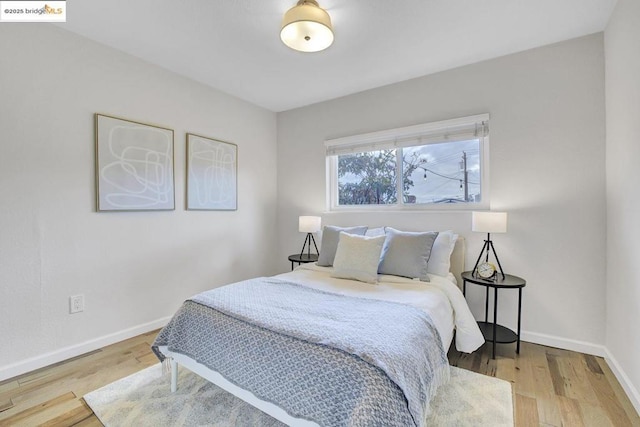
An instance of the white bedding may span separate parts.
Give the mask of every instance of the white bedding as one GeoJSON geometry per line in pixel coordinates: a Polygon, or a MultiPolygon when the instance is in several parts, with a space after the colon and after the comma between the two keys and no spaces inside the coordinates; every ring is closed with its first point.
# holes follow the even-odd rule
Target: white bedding
{"type": "Polygon", "coordinates": [[[453,331],[456,330],[456,348],[460,351],[469,353],[474,351],[486,342],[460,290],[451,279],[430,274],[430,282],[423,282],[395,276],[380,275],[378,284],[370,284],[352,280],[331,278],[332,267],[320,267],[313,263],[301,265],[293,271],[276,276],[285,279],[293,280],[308,287],[344,295],[376,299],[408,304],[427,312],[431,317],[440,335],[445,350],[449,348],[453,337],[453,331]]]}

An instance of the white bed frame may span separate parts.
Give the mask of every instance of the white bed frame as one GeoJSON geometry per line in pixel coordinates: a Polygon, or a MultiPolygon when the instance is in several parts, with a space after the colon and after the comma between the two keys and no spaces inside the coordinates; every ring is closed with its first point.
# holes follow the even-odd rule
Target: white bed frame
{"type": "Polygon", "coordinates": [[[240,387],[230,382],[220,374],[197,362],[187,356],[169,351],[166,346],[160,346],[159,349],[164,355],[171,358],[171,391],[175,392],[177,388],[178,364],[197,374],[226,391],[241,399],[265,413],[282,422],[290,426],[301,427],[320,427],[317,423],[307,420],[294,417],[288,414],[285,410],[270,402],[260,399],[251,392],[240,387]]]}
{"type": "MultiPolygon", "coordinates": [[[[195,373],[226,391],[241,399],[265,413],[282,422],[289,426],[298,427],[320,427],[317,423],[307,420],[294,417],[289,414],[283,409],[273,403],[260,399],[251,392],[240,387],[229,381],[217,372],[212,370],[204,365],[197,362],[189,357],[182,354],[172,352],[165,346],[159,346],[159,350],[166,356],[171,358],[171,392],[177,391],[178,368],[178,364],[195,373]]],[[[461,274],[464,270],[465,250],[464,239],[459,236],[451,256],[451,271],[456,278],[459,288],[462,284],[461,274]]]]}

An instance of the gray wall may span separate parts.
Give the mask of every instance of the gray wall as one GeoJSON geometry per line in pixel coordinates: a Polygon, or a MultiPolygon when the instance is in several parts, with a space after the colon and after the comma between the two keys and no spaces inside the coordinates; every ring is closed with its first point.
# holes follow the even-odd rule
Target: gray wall
{"type": "Polygon", "coordinates": [[[605,33],[606,63],[606,116],[607,134],[606,138],[607,182],[607,347],[614,362],[612,367],[620,378],[620,373],[627,379],[622,382],[640,413],[640,338],[637,329],[640,324],[640,263],[640,200],[638,196],[640,147],[640,34],[640,2],[633,0],[619,0],[605,33]]]}
{"type": "Polygon", "coordinates": [[[0,24],[0,269],[0,379],[161,326],[185,298],[205,289],[250,277],[273,273],[276,206],[276,119],[275,114],[48,24],[0,24]],[[175,212],[95,213],[94,117],[96,111],[175,129],[175,212]],[[185,131],[234,142],[239,145],[239,208],[237,212],[188,212],[184,210],[185,176],[185,131]],[[68,315],[68,296],[84,293],[87,309],[81,314],[68,315]]]}
{"type": "MultiPolygon", "coordinates": [[[[304,236],[297,232],[297,216],[305,214],[322,214],[324,224],[392,225],[399,228],[430,230],[455,229],[467,238],[467,267],[471,268],[481,247],[483,235],[470,232],[471,212],[351,213],[326,213],[326,185],[324,140],[344,136],[482,113],[491,114],[490,156],[491,208],[509,212],[509,232],[494,236],[494,242],[506,272],[524,277],[529,282],[524,292],[523,327],[527,340],[601,354],[605,340],[605,169],[604,55],[602,34],[589,36],[427,76],[278,114],[278,220],[280,269],[287,270],[286,256],[300,249],[304,236]]],[[[499,320],[515,327],[516,298],[506,292],[501,295],[499,320]]],[[[468,295],[472,309],[478,316],[483,308],[483,292],[479,290],[468,295]]]]}

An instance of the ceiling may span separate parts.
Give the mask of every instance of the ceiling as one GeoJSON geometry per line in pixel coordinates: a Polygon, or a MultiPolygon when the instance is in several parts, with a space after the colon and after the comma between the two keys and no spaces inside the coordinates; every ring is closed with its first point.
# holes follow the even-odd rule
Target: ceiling
{"type": "Polygon", "coordinates": [[[283,13],[295,4],[296,0],[67,0],[67,22],[59,26],[275,112],[287,110],[440,71],[556,42],[603,31],[617,0],[319,0],[319,4],[330,13],[335,32],[335,42],[329,49],[318,53],[301,53],[288,49],[278,38],[283,13]]]}

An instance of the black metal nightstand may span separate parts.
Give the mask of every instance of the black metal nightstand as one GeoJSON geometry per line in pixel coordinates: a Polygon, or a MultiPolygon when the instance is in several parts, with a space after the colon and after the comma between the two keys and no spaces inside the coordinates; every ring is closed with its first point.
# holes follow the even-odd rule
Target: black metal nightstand
{"type": "Polygon", "coordinates": [[[315,262],[319,259],[317,254],[293,254],[288,256],[288,260],[291,261],[291,268],[293,271],[294,267],[294,263],[298,263],[298,265],[305,263],[308,263],[315,262]]]}
{"type": "Polygon", "coordinates": [[[508,343],[517,342],[516,351],[519,355],[520,347],[521,317],[522,295],[522,290],[526,285],[526,281],[519,277],[507,274],[503,280],[500,274],[495,280],[487,280],[472,276],[472,271],[462,272],[463,286],[463,293],[466,297],[466,286],[467,282],[486,287],[485,304],[485,321],[477,321],[480,328],[486,341],[493,343],[492,354],[492,358],[495,359],[496,343],[508,343]],[[512,330],[497,323],[498,289],[518,289],[518,310],[517,333],[512,330]],[[488,322],[489,300],[489,289],[494,288],[494,297],[493,322],[488,322]]]}

